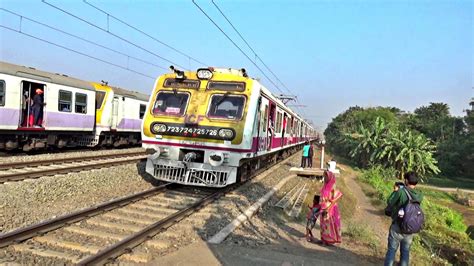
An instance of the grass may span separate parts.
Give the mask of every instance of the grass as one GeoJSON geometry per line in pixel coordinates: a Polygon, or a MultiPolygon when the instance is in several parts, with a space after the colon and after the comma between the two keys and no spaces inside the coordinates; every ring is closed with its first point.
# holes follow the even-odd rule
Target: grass
{"type": "MultiPolygon", "coordinates": [[[[456,198],[448,193],[427,189],[423,189],[424,197],[422,207],[425,213],[425,227],[423,231],[416,235],[414,239],[413,252],[416,261],[422,264],[436,264],[451,263],[457,265],[472,265],[472,259],[474,255],[474,243],[466,233],[467,227],[464,222],[462,214],[448,207],[443,205],[443,202],[453,202],[456,198]]],[[[396,180],[392,178],[392,174],[389,170],[379,167],[376,167],[363,171],[359,179],[368,184],[375,190],[371,194],[379,201],[384,201],[390,194],[392,190],[393,184],[396,180]]]]}
{"type": "Polygon", "coordinates": [[[446,178],[448,177],[432,177],[427,180],[426,184],[439,187],[455,188],[459,188],[468,189],[474,190],[474,179],[470,178],[454,177],[446,178]]]}
{"type": "Polygon", "coordinates": [[[379,247],[377,238],[374,235],[369,226],[365,224],[355,223],[351,221],[349,221],[344,231],[343,232],[343,236],[345,236],[351,238],[355,243],[366,245],[376,254],[380,252],[380,247],[379,247]]]}

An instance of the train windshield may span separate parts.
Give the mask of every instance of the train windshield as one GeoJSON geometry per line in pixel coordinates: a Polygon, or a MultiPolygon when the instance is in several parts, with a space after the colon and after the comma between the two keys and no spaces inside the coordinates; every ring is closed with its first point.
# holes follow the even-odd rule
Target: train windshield
{"type": "Polygon", "coordinates": [[[208,114],[208,117],[213,118],[221,118],[226,119],[237,120],[241,118],[242,116],[245,104],[245,97],[239,95],[220,94],[216,95],[213,95],[211,101],[208,114]]]}
{"type": "Polygon", "coordinates": [[[163,115],[182,116],[185,112],[189,97],[189,93],[178,92],[170,91],[163,91],[158,93],[152,112],[155,114],[163,115]]]}

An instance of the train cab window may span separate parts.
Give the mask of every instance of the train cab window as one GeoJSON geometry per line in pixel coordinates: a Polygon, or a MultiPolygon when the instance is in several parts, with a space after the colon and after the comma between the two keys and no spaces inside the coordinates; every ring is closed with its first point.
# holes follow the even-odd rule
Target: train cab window
{"type": "Polygon", "coordinates": [[[58,107],[58,111],[65,112],[71,112],[72,98],[72,92],[69,91],[59,90],[59,96],[58,107]]]}
{"type": "Polygon", "coordinates": [[[211,97],[211,101],[208,113],[208,117],[213,118],[220,118],[224,119],[237,120],[242,118],[242,116],[245,104],[245,96],[236,95],[220,94],[216,94],[211,97]]]}
{"type": "Polygon", "coordinates": [[[75,95],[75,112],[77,113],[86,114],[87,112],[87,94],[77,93],[75,95]]]}
{"type": "Polygon", "coordinates": [[[4,106],[5,104],[5,81],[1,80],[0,81],[0,106],[4,106]]]}
{"type": "Polygon", "coordinates": [[[144,116],[146,111],[146,105],[142,104],[140,104],[139,111],[139,119],[143,119],[144,116]]]}
{"type": "Polygon", "coordinates": [[[101,108],[102,105],[105,98],[106,92],[104,91],[96,91],[96,110],[101,108]]]}
{"type": "Polygon", "coordinates": [[[172,91],[160,91],[157,96],[155,103],[153,107],[152,113],[161,115],[182,116],[185,112],[190,94],[188,93],[172,91]]]}

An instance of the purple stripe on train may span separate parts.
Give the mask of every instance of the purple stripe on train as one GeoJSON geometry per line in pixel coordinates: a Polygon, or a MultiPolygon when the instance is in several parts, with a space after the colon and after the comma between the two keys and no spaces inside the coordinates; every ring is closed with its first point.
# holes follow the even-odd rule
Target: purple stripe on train
{"type": "Polygon", "coordinates": [[[117,126],[117,129],[129,129],[140,130],[141,128],[141,126],[142,120],[138,119],[133,119],[123,118],[117,126]]]}
{"type": "Polygon", "coordinates": [[[0,126],[14,126],[19,124],[20,111],[19,109],[15,109],[7,108],[0,107],[0,126]]]}
{"type": "Polygon", "coordinates": [[[49,127],[62,127],[88,129],[93,129],[95,122],[95,118],[93,115],[75,114],[60,112],[46,112],[45,115],[45,120],[44,125],[46,129],[49,127]]]}

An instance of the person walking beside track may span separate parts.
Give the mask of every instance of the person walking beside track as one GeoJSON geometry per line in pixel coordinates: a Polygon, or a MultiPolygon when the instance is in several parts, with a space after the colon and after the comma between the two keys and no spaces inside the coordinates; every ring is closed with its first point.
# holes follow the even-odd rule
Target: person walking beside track
{"type": "Polygon", "coordinates": [[[414,234],[421,230],[421,227],[424,220],[424,216],[421,209],[406,208],[408,204],[413,202],[418,204],[418,208],[424,196],[419,190],[414,190],[418,182],[418,176],[413,172],[407,172],[404,176],[405,183],[399,182],[395,183],[393,192],[389,197],[387,201],[387,206],[384,213],[392,218],[392,223],[389,230],[388,239],[388,247],[384,262],[384,266],[389,266],[393,265],[398,248],[400,245],[400,265],[405,266],[409,265],[409,254],[414,234]],[[413,232],[402,232],[405,230],[410,230],[413,232]],[[416,214],[412,214],[414,209],[416,214]]]}
{"type": "Polygon", "coordinates": [[[326,245],[330,245],[334,244],[341,243],[341,227],[340,214],[338,208],[338,200],[342,197],[342,193],[335,187],[336,178],[334,173],[328,170],[324,171],[324,183],[320,193],[321,209],[320,227],[321,237],[321,244],[326,245]]]}

